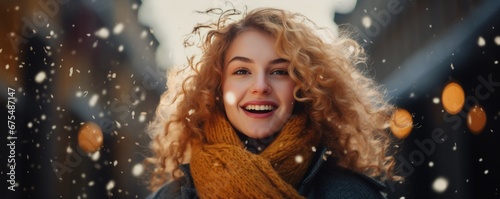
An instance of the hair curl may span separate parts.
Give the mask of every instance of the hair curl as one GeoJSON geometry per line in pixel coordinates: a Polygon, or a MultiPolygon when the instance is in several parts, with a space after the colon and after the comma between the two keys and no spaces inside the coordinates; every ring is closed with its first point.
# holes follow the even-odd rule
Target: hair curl
{"type": "Polygon", "coordinates": [[[309,128],[313,128],[321,138],[322,144],[327,147],[338,160],[337,165],[383,180],[397,180],[402,178],[393,174],[395,162],[390,148],[391,138],[387,130],[389,120],[394,107],[386,102],[380,87],[371,79],[365,76],[364,69],[366,57],[361,47],[344,32],[337,36],[326,29],[317,28],[315,24],[302,15],[277,9],[266,8],[251,11],[245,14],[241,20],[234,20],[233,16],[242,14],[236,10],[222,11],[218,9],[207,10],[207,13],[216,13],[220,16],[216,22],[195,27],[191,36],[199,36],[201,45],[192,44],[193,37],[187,38],[185,45],[201,49],[201,57],[192,56],[188,60],[188,68],[169,72],[168,89],[162,96],[155,120],[150,124],[148,130],[153,138],[150,146],[155,155],[145,160],[149,168],[153,168],[149,186],[153,191],[166,181],[177,178],[183,174],[177,168],[179,164],[190,162],[189,143],[192,138],[203,138],[202,125],[216,112],[225,113],[221,98],[223,58],[231,42],[242,32],[250,28],[264,32],[274,37],[277,54],[290,62],[289,74],[296,83],[294,96],[312,121],[309,128]],[[179,76],[185,76],[180,87],[173,82],[179,81],[179,76]],[[201,34],[202,30],[208,30],[207,34],[201,34]]]}

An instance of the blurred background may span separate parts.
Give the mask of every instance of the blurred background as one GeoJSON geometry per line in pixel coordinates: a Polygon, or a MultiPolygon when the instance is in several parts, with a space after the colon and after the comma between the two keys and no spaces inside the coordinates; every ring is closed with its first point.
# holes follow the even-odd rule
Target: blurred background
{"type": "MultiPolygon", "coordinates": [[[[153,119],[160,96],[166,89],[165,69],[179,63],[183,51],[176,46],[181,35],[188,34],[195,22],[185,17],[197,10],[227,5],[226,1],[214,0],[170,1],[150,0],[33,0],[23,1],[5,0],[0,2],[0,96],[3,137],[0,142],[1,184],[0,198],[145,198],[149,193],[145,184],[145,172],[140,163],[150,154],[148,147],[150,139],[145,132],[146,125],[153,119]],[[103,134],[102,145],[97,152],[89,153],[82,151],[78,144],[78,132],[83,123],[97,123],[103,134]],[[13,158],[16,163],[14,192],[8,189],[12,171],[8,164],[13,158]],[[15,133],[9,136],[8,118],[15,115],[15,133]],[[15,112],[9,112],[9,102],[15,102],[15,112]],[[10,145],[14,140],[15,148],[10,145]]],[[[389,100],[400,108],[408,111],[414,127],[397,142],[397,168],[407,177],[405,182],[387,183],[389,198],[500,198],[500,74],[500,1],[462,0],[451,1],[411,0],[335,1],[320,0],[313,2],[253,1],[233,0],[232,5],[273,6],[298,11],[331,28],[352,31],[353,35],[365,48],[370,58],[368,74],[386,87],[389,100]],[[449,100],[443,92],[449,83],[455,83],[449,100]]]]}

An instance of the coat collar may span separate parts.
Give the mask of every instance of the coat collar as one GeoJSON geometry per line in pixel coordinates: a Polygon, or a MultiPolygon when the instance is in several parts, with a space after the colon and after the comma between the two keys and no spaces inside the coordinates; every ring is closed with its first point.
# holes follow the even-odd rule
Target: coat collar
{"type": "Polygon", "coordinates": [[[313,160],[314,160],[310,167],[310,170],[300,184],[298,191],[301,195],[305,195],[306,193],[309,189],[316,176],[327,159],[326,157],[328,157],[326,153],[327,153],[327,148],[323,147],[321,151],[321,152],[316,154],[313,160]]]}

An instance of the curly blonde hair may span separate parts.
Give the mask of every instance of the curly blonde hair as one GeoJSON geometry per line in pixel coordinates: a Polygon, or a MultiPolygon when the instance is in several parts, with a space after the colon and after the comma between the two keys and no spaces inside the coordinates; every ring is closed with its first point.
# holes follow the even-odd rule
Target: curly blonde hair
{"type": "Polygon", "coordinates": [[[232,18],[242,14],[235,10],[224,11],[213,9],[206,12],[219,14],[217,22],[196,26],[191,36],[199,35],[201,46],[189,42],[193,37],[186,39],[186,46],[193,45],[202,50],[198,61],[195,56],[190,57],[188,66],[182,70],[170,71],[168,89],[163,96],[157,111],[157,116],[148,129],[152,136],[151,148],[155,155],[145,160],[147,165],[153,168],[150,181],[150,187],[153,191],[166,181],[180,177],[182,173],[177,169],[180,164],[190,162],[190,140],[194,138],[203,139],[202,125],[217,112],[224,114],[224,107],[221,98],[223,58],[231,42],[242,32],[250,28],[256,29],[274,37],[277,54],[290,62],[289,69],[290,77],[295,81],[294,96],[302,111],[310,116],[310,127],[320,136],[323,146],[327,147],[338,160],[337,165],[383,180],[395,180],[400,178],[393,173],[395,162],[390,148],[391,138],[387,129],[389,120],[394,107],[386,102],[379,86],[364,74],[364,70],[366,57],[361,47],[344,33],[337,35],[325,29],[317,28],[315,24],[302,15],[272,8],[252,10],[244,15],[240,21],[232,18]],[[187,74],[180,87],[172,82],[187,74]],[[208,29],[207,34],[200,34],[203,29],[208,29]]]}

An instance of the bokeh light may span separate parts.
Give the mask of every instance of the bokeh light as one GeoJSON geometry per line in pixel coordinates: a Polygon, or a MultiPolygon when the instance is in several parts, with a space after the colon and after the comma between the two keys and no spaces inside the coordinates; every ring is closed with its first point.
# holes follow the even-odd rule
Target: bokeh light
{"type": "Polygon", "coordinates": [[[484,128],[486,124],[486,120],[487,120],[486,114],[484,110],[481,106],[477,105],[476,105],[468,112],[467,119],[467,125],[469,129],[472,133],[477,134],[481,133],[484,128]]]}
{"type": "Polygon", "coordinates": [[[478,46],[480,47],[484,47],[486,44],[486,43],[485,39],[481,36],[480,36],[477,41],[478,46]]]}
{"type": "Polygon", "coordinates": [[[442,103],[446,111],[451,114],[454,115],[458,113],[462,110],[465,100],[465,96],[463,88],[457,83],[456,82],[452,82],[447,84],[443,90],[442,95],[442,103]]]}
{"type": "Polygon", "coordinates": [[[410,133],[412,129],[413,125],[413,121],[412,116],[407,110],[399,108],[392,115],[390,123],[390,128],[395,137],[399,139],[403,139],[407,137],[410,133]]]}
{"type": "Polygon", "coordinates": [[[88,153],[92,153],[98,150],[103,144],[103,136],[101,128],[96,124],[92,122],[86,122],[85,124],[81,126],[79,131],[78,138],[78,143],[81,149],[86,152],[88,153]]]}
{"type": "Polygon", "coordinates": [[[232,105],[236,103],[236,99],[234,93],[230,92],[227,92],[224,96],[224,101],[229,104],[232,105]]]}
{"type": "Polygon", "coordinates": [[[447,179],[443,177],[439,177],[437,178],[436,178],[432,185],[433,190],[438,193],[442,193],[447,190],[448,184],[449,184],[447,179]]]}
{"type": "Polygon", "coordinates": [[[498,46],[500,46],[500,36],[496,36],[494,39],[495,44],[498,46]]]}

